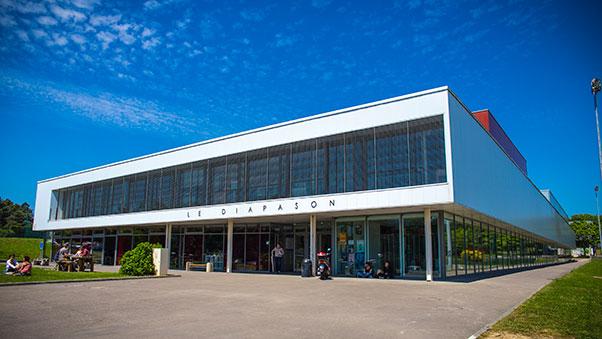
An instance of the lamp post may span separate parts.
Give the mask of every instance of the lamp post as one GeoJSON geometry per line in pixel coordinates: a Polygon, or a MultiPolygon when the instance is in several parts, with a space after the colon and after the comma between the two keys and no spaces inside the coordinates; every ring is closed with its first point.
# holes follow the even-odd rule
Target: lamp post
{"type": "MultiPolygon", "coordinates": [[[[594,100],[594,107],[596,122],[597,132],[598,148],[598,152],[600,167],[600,174],[602,178],[602,150],[600,136],[600,132],[598,112],[597,101],[597,95],[600,91],[602,87],[600,80],[594,77],[591,82],[591,89],[594,100]]],[[[595,187],[597,210],[597,216],[599,232],[600,248],[602,251],[602,228],[600,222],[600,215],[598,201],[598,193],[599,187],[597,186],[595,187]]]]}
{"type": "MultiPolygon", "coordinates": [[[[598,218],[598,232],[600,232],[600,204],[598,204],[598,192],[600,189],[597,184],[595,188],[594,186],[594,191],[596,194],[596,211],[597,211],[596,215],[598,218]]],[[[602,246],[602,241],[600,241],[600,246],[602,246]]],[[[600,233],[601,238],[602,237],[602,233],[600,233]]],[[[594,245],[594,249],[596,248],[594,245]]]]}

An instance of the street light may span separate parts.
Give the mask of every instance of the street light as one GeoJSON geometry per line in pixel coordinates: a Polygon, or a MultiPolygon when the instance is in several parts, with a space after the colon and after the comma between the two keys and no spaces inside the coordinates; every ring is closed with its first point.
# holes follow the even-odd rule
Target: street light
{"type": "MultiPolygon", "coordinates": [[[[602,179],[602,150],[600,136],[599,119],[598,114],[597,99],[597,95],[600,91],[602,87],[600,80],[594,77],[591,82],[591,89],[594,100],[594,107],[596,122],[597,131],[598,147],[598,151],[600,167],[600,174],[602,179]]],[[[599,187],[596,185],[595,189],[597,209],[597,216],[599,232],[600,248],[602,251],[602,228],[600,222],[600,215],[598,201],[598,195],[599,187]]]]}
{"type": "MultiPolygon", "coordinates": [[[[600,204],[598,204],[598,192],[600,189],[597,184],[595,188],[594,186],[594,191],[596,194],[596,211],[599,212],[595,215],[598,216],[598,233],[600,230],[600,204]]],[[[602,242],[600,242],[600,246],[602,246],[602,242]]],[[[602,238],[602,233],[600,235],[602,238]]],[[[596,248],[594,245],[594,249],[596,248]]]]}

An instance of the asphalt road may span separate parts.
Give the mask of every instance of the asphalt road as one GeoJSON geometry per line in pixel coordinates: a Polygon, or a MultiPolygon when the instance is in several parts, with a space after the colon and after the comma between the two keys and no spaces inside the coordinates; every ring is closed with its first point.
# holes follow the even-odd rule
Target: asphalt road
{"type": "Polygon", "coordinates": [[[180,272],[182,276],[173,278],[0,287],[1,314],[0,318],[1,338],[116,337],[214,337],[243,338],[361,337],[466,338],[488,324],[492,323],[552,280],[584,263],[580,262],[536,269],[467,283],[337,278],[331,281],[280,275],[207,273],[199,272],[180,272]]]}

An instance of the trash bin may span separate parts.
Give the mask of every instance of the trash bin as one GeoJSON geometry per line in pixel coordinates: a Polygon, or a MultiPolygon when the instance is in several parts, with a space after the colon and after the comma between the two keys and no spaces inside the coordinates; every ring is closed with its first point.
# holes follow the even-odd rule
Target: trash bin
{"type": "Polygon", "coordinates": [[[312,268],[312,261],[309,259],[304,259],[302,266],[301,276],[304,277],[310,277],[312,276],[311,272],[312,268]]]}
{"type": "Polygon", "coordinates": [[[213,263],[211,262],[207,262],[206,265],[206,272],[213,272],[213,263]]]}

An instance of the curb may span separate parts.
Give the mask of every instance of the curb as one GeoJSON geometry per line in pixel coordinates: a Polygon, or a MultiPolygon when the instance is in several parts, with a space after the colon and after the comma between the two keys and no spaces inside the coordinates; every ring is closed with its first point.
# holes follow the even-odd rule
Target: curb
{"type": "MultiPolygon", "coordinates": [[[[579,267],[575,267],[565,274],[559,277],[549,281],[548,283],[542,286],[538,289],[528,296],[523,300],[512,307],[512,308],[505,312],[498,318],[492,322],[484,326],[472,335],[467,338],[469,339],[475,339],[479,338],[482,334],[486,332],[495,324],[509,315],[513,312],[524,303],[531,298],[541,290],[548,285],[553,282],[561,278],[574,271],[574,270],[579,267]]],[[[555,266],[556,264],[549,266],[555,266]]]]}
{"type": "Polygon", "coordinates": [[[0,283],[0,288],[9,286],[32,285],[49,284],[70,283],[93,282],[111,281],[124,280],[152,279],[169,278],[182,277],[179,275],[168,274],[167,276],[146,276],[114,277],[104,278],[82,279],[59,280],[39,281],[16,282],[12,283],[0,283]]]}

